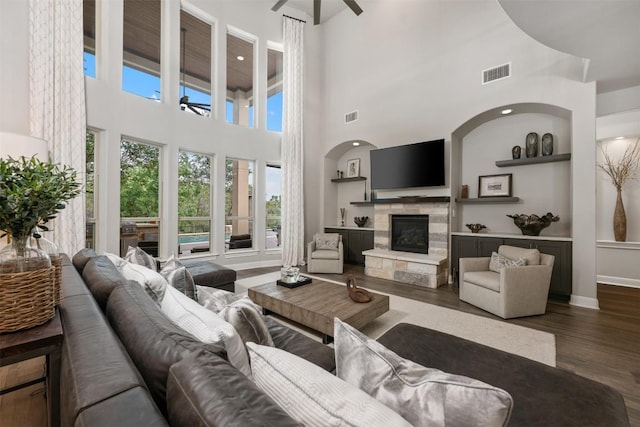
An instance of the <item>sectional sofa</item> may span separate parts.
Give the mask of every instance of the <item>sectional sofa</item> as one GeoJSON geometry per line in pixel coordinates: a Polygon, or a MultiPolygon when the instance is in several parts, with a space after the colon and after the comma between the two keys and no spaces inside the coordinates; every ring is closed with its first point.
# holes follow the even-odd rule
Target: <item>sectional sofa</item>
{"type": "MultiPolygon", "coordinates": [[[[73,263],[65,257],[62,270],[62,300],[59,308],[64,329],[61,389],[61,421],[63,426],[281,426],[300,425],[249,379],[228,363],[225,349],[215,344],[203,344],[168,320],[139,284],[126,280],[108,258],[83,250],[74,256],[73,263]]],[[[399,324],[383,335],[378,341],[400,355],[423,365],[475,378],[508,391],[514,400],[509,426],[629,426],[624,402],[620,394],[612,388],[565,371],[442,333],[407,324],[399,324]]],[[[267,317],[265,321],[275,346],[311,362],[329,372],[335,372],[334,350],[267,317]]]]}

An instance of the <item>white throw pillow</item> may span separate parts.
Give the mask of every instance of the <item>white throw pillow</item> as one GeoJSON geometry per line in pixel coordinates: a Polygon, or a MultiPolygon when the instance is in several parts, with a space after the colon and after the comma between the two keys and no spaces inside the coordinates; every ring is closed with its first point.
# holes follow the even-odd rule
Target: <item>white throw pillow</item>
{"type": "Polygon", "coordinates": [[[399,356],[376,341],[366,336],[349,325],[336,318],[334,322],[334,339],[336,362],[336,375],[340,378],[364,391],[397,412],[416,427],[434,427],[454,426],[458,427],[495,426],[506,426],[511,414],[513,403],[512,397],[506,391],[467,377],[451,374],[435,369],[427,368],[399,356]]]}
{"type": "Polygon", "coordinates": [[[410,426],[410,424],[399,415],[370,396],[310,362],[285,351],[273,347],[263,346],[247,342],[255,384],[268,395],[293,418],[306,426],[317,427],[333,426],[394,427],[410,426]]]}
{"type": "Polygon", "coordinates": [[[159,304],[163,299],[168,283],[162,275],[144,266],[129,262],[124,262],[118,269],[126,279],[137,281],[142,286],[155,302],[159,304]]]}
{"type": "Polygon", "coordinates": [[[492,252],[489,266],[489,270],[499,273],[503,268],[510,267],[518,267],[527,265],[527,261],[525,258],[511,259],[502,255],[501,255],[496,252],[492,252]]]}
{"type": "Polygon", "coordinates": [[[247,354],[243,342],[234,328],[218,315],[200,305],[173,287],[167,286],[165,294],[160,306],[163,313],[174,323],[204,343],[223,343],[230,363],[240,371],[250,377],[251,371],[247,354]]]}
{"type": "Polygon", "coordinates": [[[338,250],[340,235],[337,233],[318,233],[314,236],[315,238],[315,250],[338,250]]]}
{"type": "Polygon", "coordinates": [[[128,262],[124,260],[124,259],[115,254],[107,252],[103,252],[102,255],[106,256],[114,265],[118,270],[122,269],[120,268],[128,262]]]}

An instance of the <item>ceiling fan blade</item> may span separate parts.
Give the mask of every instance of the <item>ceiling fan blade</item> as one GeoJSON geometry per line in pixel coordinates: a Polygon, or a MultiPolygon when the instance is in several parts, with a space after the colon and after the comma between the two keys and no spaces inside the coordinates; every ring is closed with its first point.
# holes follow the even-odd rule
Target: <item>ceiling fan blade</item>
{"type": "Polygon", "coordinates": [[[357,15],[360,15],[363,11],[360,7],[356,2],[355,0],[343,0],[346,5],[357,15]]]}
{"type": "Polygon", "coordinates": [[[276,4],[270,9],[273,11],[277,11],[289,0],[278,0],[276,4]]]}
{"type": "Polygon", "coordinates": [[[209,104],[197,103],[190,103],[187,105],[194,107],[205,110],[210,111],[210,106],[209,104]]]}
{"type": "Polygon", "coordinates": [[[196,114],[202,116],[203,114],[190,105],[188,105],[189,110],[190,110],[196,114]]]}
{"type": "Polygon", "coordinates": [[[321,0],[314,0],[313,4],[314,24],[315,25],[321,24],[320,23],[320,18],[321,4],[321,0]]]}

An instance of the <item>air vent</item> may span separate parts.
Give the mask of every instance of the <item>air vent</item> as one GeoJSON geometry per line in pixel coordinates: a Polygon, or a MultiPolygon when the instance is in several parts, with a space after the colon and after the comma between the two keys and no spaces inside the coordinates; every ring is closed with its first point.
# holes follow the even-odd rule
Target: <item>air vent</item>
{"type": "Polygon", "coordinates": [[[358,110],[348,113],[345,114],[345,124],[353,122],[358,120],[358,110]]]}
{"type": "Polygon", "coordinates": [[[510,69],[511,63],[505,64],[488,69],[482,71],[482,84],[486,84],[492,82],[510,77],[510,69]]]}

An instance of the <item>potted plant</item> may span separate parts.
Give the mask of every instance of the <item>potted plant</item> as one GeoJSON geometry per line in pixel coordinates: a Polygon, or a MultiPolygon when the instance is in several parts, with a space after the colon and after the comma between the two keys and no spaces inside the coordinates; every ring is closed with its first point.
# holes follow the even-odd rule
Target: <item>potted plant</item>
{"type": "Polygon", "coordinates": [[[11,245],[4,248],[0,253],[0,273],[28,271],[34,269],[40,268],[37,262],[33,262],[34,252],[29,248],[28,241],[32,231],[36,227],[46,230],[46,223],[55,217],[57,212],[65,208],[66,202],[80,194],[80,183],[76,181],[76,171],[69,167],[41,161],[35,157],[29,158],[22,157],[18,159],[0,159],[0,230],[11,236],[11,245]]]}
{"type": "Polygon", "coordinates": [[[65,208],[65,202],[77,196],[80,192],[80,185],[76,180],[76,172],[71,168],[41,161],[34,157],[21,159],[0,159],[0,230],[11,237],[11,244],[0,250],[0,333],[25,329],[42,324],[54,317],[56,300],[56,270],[46,252],[35,248],[31,248],[28,242],[32,231],[39,227],[46,230],[45,224],[56,216],[58,211],[65,208]]]}

